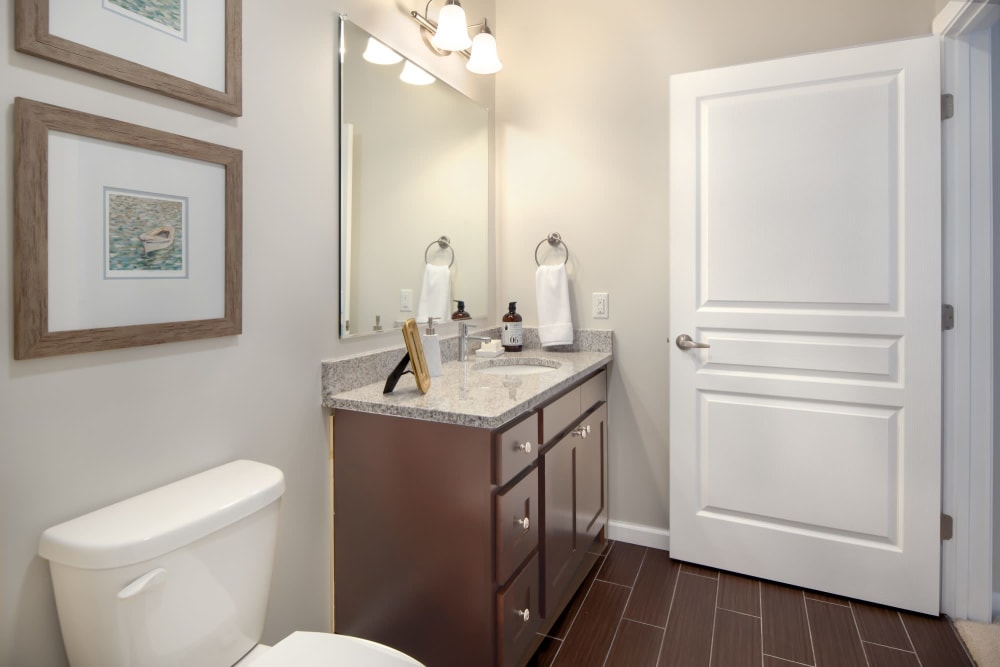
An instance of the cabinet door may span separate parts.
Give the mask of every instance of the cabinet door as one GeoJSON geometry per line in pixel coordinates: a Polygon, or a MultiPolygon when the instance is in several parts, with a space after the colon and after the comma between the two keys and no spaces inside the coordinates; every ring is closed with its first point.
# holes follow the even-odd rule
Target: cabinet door
{"type": "Polygon", "coordinates": [[[569,435],[558,441],[543,454],[544,498],[544,535],[543,566],[544,596],[542,600],[543,615],[548,616],[550,609],[555,609],[572,578],[579,556],[575,536],[574,458],[575,450],[569,435]]]}
{"type": "Polygon", "coordinates": [[[578,433],[576,444],[575,484],[577,501],[576,514],[576,528],[578,547],[585,548],[597,535],[606,524],[606,481],[605,466],[606,458],[607,408],[605,403],[584,420],[581,425],[574,433],[578,433]]]}

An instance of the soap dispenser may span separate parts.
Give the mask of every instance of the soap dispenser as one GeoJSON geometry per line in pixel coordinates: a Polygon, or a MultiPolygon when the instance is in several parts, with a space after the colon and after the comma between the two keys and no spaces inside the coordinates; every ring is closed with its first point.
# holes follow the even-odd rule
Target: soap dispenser
{"type": "Polygon", "coordinates": [[[431,377],[438,377],[442,375],[442,364],[440,342],[433,325],[434,317],[428,317],[428,323],[425,333],[421,336],[421,340],[428,373],[431,377]]]}
{"type": "Polygon", "coordinates": [[[471,317],[469,313],[465,311],[464,307],[465,307],[464,301],[460,300],[455,300],[457,304],[457,309],[451,316],[451,320],[459,320],[470,319],[471,317]]]}
{"type": "Polygon", "coordinates": [[[522,350],[523,339],[522,324],[522,316],[516,312],[516,302],[509,302],[509,310],[502,318],[501,342],[505,351],[510,352],[518,352],[522,350]]]}

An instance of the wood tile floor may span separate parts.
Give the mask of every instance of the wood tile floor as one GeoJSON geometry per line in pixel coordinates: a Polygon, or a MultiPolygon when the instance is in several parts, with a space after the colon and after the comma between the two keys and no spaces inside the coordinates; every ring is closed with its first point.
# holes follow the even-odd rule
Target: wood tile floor
{"type": "Polygon", "coordinates": [[[529,665],[536,667],[743,667],[793,667],[800,664],[819,667],[957,667],[974,665],[952,624],[945,618],[933,618],[704,568],[670,559],[667,552],[614,541],[563,614],[545,638],[529,665]]]}

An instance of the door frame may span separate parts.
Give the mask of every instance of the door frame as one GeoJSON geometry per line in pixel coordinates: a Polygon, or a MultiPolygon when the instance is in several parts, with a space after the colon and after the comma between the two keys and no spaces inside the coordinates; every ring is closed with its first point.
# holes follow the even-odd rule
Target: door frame
{"type": "Polygon", "coordinates": [[[942,543],[942,611],[952,617],[990,623],[993,615],[993,447],[994,429],[993,406],[994,381],[993,334],[993,246],[992,141],[981,141],[992,134],[991,101],[991,27],[1000,17],[999,5],[971,0],[951,0],[934,19],[933,32],[942,38],[942,91],[954,95],[954,117],[942,124],[943,193],[943,291],[945,302],[955,306],[955,328],[943,336],[943,416],[942,509],[954,519],[954,537],[942,543]]]}

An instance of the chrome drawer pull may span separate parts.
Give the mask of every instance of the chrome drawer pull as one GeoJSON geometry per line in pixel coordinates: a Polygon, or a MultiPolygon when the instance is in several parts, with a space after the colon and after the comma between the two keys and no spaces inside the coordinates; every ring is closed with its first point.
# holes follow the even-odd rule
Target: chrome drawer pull
{"type": "Polygon", "coordinates": [[[516,445],[516,449],[525,453],[529,455],[532,451],[532,445],[530,441],[528,441],[523,443],[519,443],[516,445]]]}
{"type": "Polygon", "coordinates": [[[587,425],[582,425],[572,431],[572,436],[577,437],[585,438],[589,435],[591,428],[589,424],[587,425]]]}
{"type": "Polygon", "coordinates": [[[514,524],[521,526],[522,529],[526,531],[530,528],[530,520],[528,516],[525,516],[523,519],[514,517],[514,524]]]}
{"type": "Polygon", "coordinates": [[[530,618],[530,609],[526,608],[522,610],[514,610],[514,613],[522,618],[525,623],[529,622],[530,618]]]}

